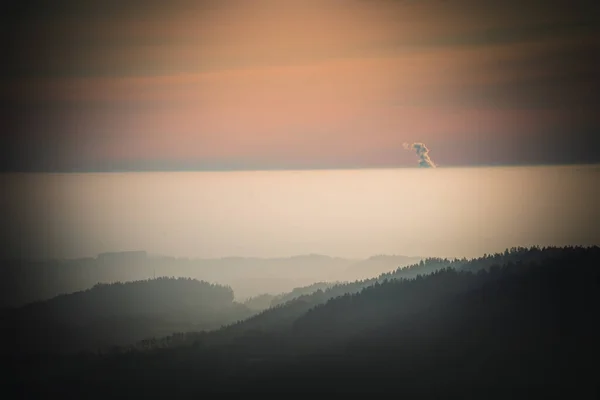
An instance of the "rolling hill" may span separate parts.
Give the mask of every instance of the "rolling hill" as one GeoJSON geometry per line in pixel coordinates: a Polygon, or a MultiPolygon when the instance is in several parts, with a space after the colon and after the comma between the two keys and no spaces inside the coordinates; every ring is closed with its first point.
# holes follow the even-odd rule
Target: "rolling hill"
{"type": "Polygon", "coordinates": [[[471,260],[430,260],[369,280],[340,285],[297,298],[240,322],[214,331],[187,335],[171,347],[146,350],[124,349],[110,354],[55,358],[43,365],[37,360],[20,358],[23,373],[13,372],[13,385],[23,392],[37,390],[60,395],[104,397],[113,393],[128,393],[133,395],[198,396],[204,393],[394,393],[398,395],[429,397],[522,397],[563,393],[571,396],[593,398],[596,386],[599,329],[594,317],[599,313],[600,247],[582,248],[516,249],[471,260]]]}

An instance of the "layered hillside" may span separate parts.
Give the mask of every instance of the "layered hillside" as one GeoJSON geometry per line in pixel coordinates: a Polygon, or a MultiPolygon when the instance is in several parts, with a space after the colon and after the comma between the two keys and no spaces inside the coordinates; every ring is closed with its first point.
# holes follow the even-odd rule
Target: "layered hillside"
{"type": "MultiPolygon", "coordinates": [[[[404,277],[389,274],[351,292],[347,290],[366,284],[339,285],[346,288],[345,294],[328,298],[306,309],[308,301],[299,298],[234,325],[211,332],[194,335],[193,345],[188,346],[184,339],[171,348],[146,351],[125,351],[118,354],[54,359],[51,368],[29,363],[29,374],[17,375],[22,391],[34,382],[37,388],[63,395],[96,395],[100,397],[124,390],[140,395],[196,396],[212,392],[279,393],[395,393],[399,395],[466,396],[557,394],[560,389],[568,388],[568,395],[590,397],[596,390],[596,360],[599,354],[598,336],[600,332],[594,317],[599,313],[600,247],[586,248],[515,249],[504,254],[469,260],[454,260],[430,273],[404,277]]],[[[334,288],[307,296],[315,299],[334,288]]],[[[426,268],[428,261],[411,269],[426,268]]]]}

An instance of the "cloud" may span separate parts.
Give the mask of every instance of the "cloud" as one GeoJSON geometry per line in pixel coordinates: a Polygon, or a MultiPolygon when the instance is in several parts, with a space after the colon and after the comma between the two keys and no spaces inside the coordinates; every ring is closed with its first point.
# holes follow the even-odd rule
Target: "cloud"
{"type": "Polygon", "coordinates": [[[424,168],[436,168],[436,164],[431,159],[429,156],[429,149],[422,143],[411,143],[413,144],[404,143],[403,146],[406,150],[411,150],[411,149],[415,150],[417,155],[419,158],[419,167],[424,168]]]}

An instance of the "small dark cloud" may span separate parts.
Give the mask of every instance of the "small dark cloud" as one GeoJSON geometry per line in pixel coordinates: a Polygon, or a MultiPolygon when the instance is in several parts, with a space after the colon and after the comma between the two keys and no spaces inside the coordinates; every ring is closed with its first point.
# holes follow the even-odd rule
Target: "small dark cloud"
{"type": "Polygon", "coordinates": [[[422,143],[411,143],[413,144],[404,143],[404,147],[407,151],[411,149],[415,150],[419,160],[419,167],[424,168],[436,168],[436,164],[431,159],[429,156],[429,149],[422,143]]]}

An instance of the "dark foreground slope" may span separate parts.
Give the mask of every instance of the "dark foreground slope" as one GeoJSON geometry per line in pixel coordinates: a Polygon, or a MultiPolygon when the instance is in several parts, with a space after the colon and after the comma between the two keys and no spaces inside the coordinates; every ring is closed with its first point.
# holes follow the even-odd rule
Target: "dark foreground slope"
{"type": "Polygon", "coordinates": [[[354,298],[339,299],[299,321],[298,328],[304,330],[296,340],[313,349],[316,343],[327,346],[305,357],[285,362],[250,384],[251,388],[288,388],[300,379],[304,383],[302,390],[342,390],[369,392],[387,391],[401,393],[405,389],[412,393],[427,393],[445,395],[452,393],[468,394],[472,390],[487,388],[490,394],[509,388],[533,389],[551,393],[555,390],[569,388],[568,395],[592,394],[598,389],[597,382],[600,331],[596,320],[600,310],[599,274],[600,258],[581,256],[567,263],[549,262],[539,265],[510,265],[490,273],[471,274],[444,271],[424,279],[421,289],[430,292],[437,284],[447,293],[428,296],[407,293],[412,289],[399,290],[402,284],[393,283],[374,288],[354,298]],[[375,303],[394,303],[394,299],[419,304],[387,310],[375,303]],[[332,321],[334,307],[345,320],[332,321]],[[368,321],[365,327],[361,321],[368,321]]]}
{"type": "Polygon", "coordinates": [[[3,329],[1,333],[4,344],[11,344],[2,348],[0,353],[55,353],[99,350],[118,345],[127,345],[155,337],[164,337],[176,331],[215,329],[251,315],[251,310],[233,301],[234,295],[231,288],[190,279],[159,278],[151,280],[109,284],[99,284],[88,290],[60,296],[51,299],[4,311],[1,317],[3,329]]]}
{"type": "Polygon", "coordinates": [[[27,375],[14,376],[22,391],[105,397],[115,395],[182,397],[217,392],[350,393],[391,393],[397,395],[430,395],[435,398],[454,396],[488,398],[498,395],[525,398],[535,393],[556,394],[560,391],[572,398],[592,398],[597,390],[598,329],[600,248],[550,249],[552,257],[537,257],[541,261],[516,262],[509,257],[505,263],[476,271],[444,269],[423,277],[379,282],[356,293],[338,297],[311,309],[293,320],[288,329],[254,329],[214,345],[211,336],[227,330],[200,336],[194,346],[107,356],[87,356],[47,360],[45,366],[38,361],[27,364],[27,375]]]}

